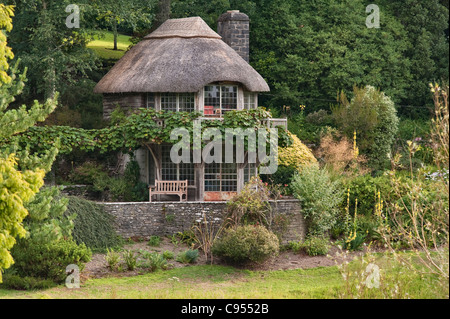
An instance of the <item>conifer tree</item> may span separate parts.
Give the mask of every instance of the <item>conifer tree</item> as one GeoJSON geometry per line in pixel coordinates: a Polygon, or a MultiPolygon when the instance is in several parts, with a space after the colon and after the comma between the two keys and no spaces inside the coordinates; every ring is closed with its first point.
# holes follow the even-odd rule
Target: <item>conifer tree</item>
{"type": "MultiPolygon", "coordinates": [[[[26,231],[22,223],[23,219],[29,214],[25,206],[34,196],[44,184],[45,173],[49,170],[55,158],[57,150],[53,149],[43,156],[31,156],[26,149],[20,153],[14,152],[15,148],[12,144],[8,152],[4,150],[0,152],[0,282],[2,282],[2,272],[11,266],[14,262],[10,252],[16,242],[16,238],[25,236],[26,231]]],[[[23,91],[25,79],[25,72],[17,77],[16,75],[18,63],[11,69],[7,61],[14,57],[12,50],[8,47],[6,33],[12,30],[12,17],[14,13],[13,7],[0,4],[0,140],[4,142],[14,135],[25,131],[37,122],[42,121],[56,108],[56,99],[49,99],[42,105],[36,101],[30,108],[22,106],[17,109],[8,109],[9,104],[13,102],[16,96],[23,91]]]]}

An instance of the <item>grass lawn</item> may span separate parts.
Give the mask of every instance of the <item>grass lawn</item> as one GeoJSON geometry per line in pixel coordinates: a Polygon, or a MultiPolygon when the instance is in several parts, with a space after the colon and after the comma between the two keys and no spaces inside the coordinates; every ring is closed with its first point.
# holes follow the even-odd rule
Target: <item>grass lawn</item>
{"type": "Polygon", "coordinates": [[[99,36],[96,36],[96,39],[88,44],[87,47],[95,51],[98,56],[105,59],[112,59],[117,60],[121,58],[125,53],[130,44],[131,44],[129,36],[119,34],[118,39],[118,50],[116,51],[113,50],[114,45],[113,36],[113,32],[99,32],[99,36]]]}
{"type": "Polygon", "coordinates": [[[25,292],[6,290],[0,290],[0,298],[49,298],[76,299],[80,298],[97,299],[110,299],[114,298],[125,299],[220,299],[224,298],[239,299],[249,298],[260,299],[337,298],[337,288],[342,285],[342,278],[336,267],[324,267],[307,270],[297,270],[262,272],[255,272],[222,266],[206,266],[193,266],[152,273],[134,277],[122,278],[117,277],[89,280],[84,283],[80,289],[71,290],[61,286],[42,291],[25,292]]]}
{"type": "MultiPolygon", "coordinates": [[[[179,268],[131,277],[114,277],[88,280],[82,284],[80,289],[69,290],[64,285],[41,291],[26,291],[0,290],[0,299],[9,298],[31,298],[36,299],[43,298],[60,299],[144,299],[330,299],[341,298],[345,283],[341,274],[336,266],[278,271],[253,271],[237,269],[232,267],[213,265],[203,265],[179,268]]],[[[430,283],[419,276],[409,276],[399,275],[406,270],[398,267],[393,274],[390,267],[382,279],[389,278],[397,280],[401,288],[408,292],[407,297],[422,299],[445,298],[445,292],[436,292],[430,283]]],[[[384,298],[380,290],[372,288],[367,297],[372,298],[384,298]]],[[[377,264],[383,269],[387,256],[380,255],[377,264]]],[[[352,266],[359,265],[353,261],[352,266]]]]}

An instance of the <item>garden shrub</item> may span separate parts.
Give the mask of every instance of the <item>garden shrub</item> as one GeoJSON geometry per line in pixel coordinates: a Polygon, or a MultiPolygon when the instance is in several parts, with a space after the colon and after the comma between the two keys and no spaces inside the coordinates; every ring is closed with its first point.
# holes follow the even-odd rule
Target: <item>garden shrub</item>
{"type": "Polygon", "coordinates": [[[299,253],[302,249],[303,251],[303,243],[300,241],[290,241],[287,245],[287,247],[286,248],[294,252],[295,253],[299,253]]]}
{"type": "Polygon", "coordinates": [[[191,229],[180,232],[179,232],[171,236],[171,240],[172,244],[177,245],[181,243],[182,243],[188,246],[191,246],[197,243],[196,238],[195,232],[191,229]]]}
{"type": "Polygon", "coordinates": [[[71,264],[76,264],[82,270],[85,263],[89,261],[92,255],[92,251],[83,244],[78,245],[74,240],[66,240],[52,241],[48,243],[31,240],[20,240],[13,249],[13,254],[15,259],[14,270],[20,277],[32,277],[52,280],[56,283],[62,283],[65,279],[67,275],[65,271],[67,266],[71,264]]]}
{"type": "Polygon", "coordinates": [[[357,233],[361,234],[365,234],[365,240],[368,241],[368,240],[373,241],[380,241],[381,237],[379,233],[378,232],[379,227],[381,226],[380,223],[380,219],[373,215],[369,216],[361,215],[358,218],[357,229],[357,233]]]}
{"type": "Polygon", "coordinates": [[[137,256],[134,251],[130,250],[126,250],[123,254],[123,258],[128,270],[132,271],[136,268],[137,264],[137,256]]]}
{"type": "Polygon", "coordinates": [[[158,236],[151,236],[148,242],[148,245],[153,247],[157,247],[159,246],[161,242],[161,238],[158,236]]]}
{"type": "Polygon", "coordinates": [[[3,282],[0,286],[0,288],[10,289],[17,290],[37,290],[48,289],[57,285],[53,280],[26,276],[27,277],[22,277],[18,275],[12,273],[8,271],[6,271],[3,277],[3,282]]]}
{"type": "Polygon", "coordinates": [[[301,141],[313,144],[317,144],[320,138],[320,133],[324,127],[328,126],[332,124],[332,119],[330,115],[324,110],[319,110],[321,111],[313,112],[305,116],[305,112],[301,111],[300,113],[290,115],[289,118],[288,125],[289,131],[296,135],[301,141]]]}
{"type": "Polygon", "coordinates": [[[107,248],[118,247],[122,246],[123,240],[116,233],[114,226],[114,220],[112,216],[105,212],[103,207],[91,201],[76,197],[69,197],[69,202],[66,214],[71,215],[75,214],[77,216],[74,220],[74,228],[72,232],[72,236],[76,242],[80,244],[83,243],[94,251],[104,252],[107,248]]]}
{"type": "Polygon", "coordinates": [[[111,248],[110,250],[108,247],[107,252],[107,253],[105,256],[105,261],[107,262],[108,266],[109,269],[113,271],[117,271],[119,268],[121,261],[121,255],[113,249],[111,248]]]}
{"type": "Polygon", "coordinates": [[[363,167],[367,161],[364,156],[360,155],[359,152],[356,140],[350,141],[347,137],[342,135],[341,133],[334,129],[329,129],[321,134],[320,144],[315,153],[322,166],[326,166],[329,170],[335,174],[340,174],[347,173],[346,175],[355,174],[353,173],[364,174],[368,170],[363,167]]]}
{"type": "Polygon", "coordinates": [[[168,251],[164,251],[163,253],[163,257],[167,260],[171,260],[175,258],[175,256],[174,252],[170,251],[166,250],[168,251]]]}
{"type": "Polygon", "coordinates": [[[148,201],[149,197],[147,184],[140,181],[140,170],[139,165],[136,160],[132,159],[126,166],[125,171],[123,176],[115,177],[108,176],[107,174],[102,174],[95,176],[93,184],[95,191],[103,192],[108,191],[113,201],[133,202],[148,201]]]}
{"type": "Polygon", "coordinates": [[[185,251],[178,254],[176,258],[176,261],[186,264],[188,264],[195,263],[199,256],[199,252],[197,249],[193,250],[191,249],[189,249],[185,251]]]}
{"type": "Polygon", "coordinates": [[[384,201],[392,201],[394,196],[392,192],[391,180],[390,180],[389,176],[384,175],[377,177],[373,177],[368,174],[365,175],[357,176],[349,180],[344,183],[344,188],[350,192],[350,204],[349,211],[353,212],[355,209],[355,201],[358,200],[358,214],[368,216],[373,215],[379,192],[384,201]]]}
{"type": "Polygon", "coordinates": [[[234,226],[245,224],[254,224],[258,223],[267,226],[269,226],[271,222],[271,215],[272,209],[269,202],[270,198],[270,194],[269,190],[263,182],[258,177],[252,177],[250,181],[245,185],[242,191],[227,202],[227,209],[228,215],[226,220],[234,226]]]}
{"type": "Polygon", "coordinates": [[[85,185],[93,185],[95,182],[97,180],[107,176],[107,174],[104,170],[103,165],[98,164],[94,162],[87,161],[80,166],[74,169],[70,174],[68,178],[73,183],[85,185]]]}
{"type": "Polygon", "coordinates": [[[146,183],[140,181],[140,168],[138,162],[133,158],[131,161],[127,163],[124,174],[124,178],[127,184],[130,188],[130,192],[125,198],[126,201],[133,201],[137,202],[142,201],[149,201],[149,196],[148,187],[146,183]]]}
{"type": "Polygon", "coordinates": [[[160,254],[156,252],[151,253],[147,251],[141,251],[142,257],[146,260],[140,263],[140,267],[147,268],[152,272],[153,272],[159,269],[166,270],[169,266],[166,259],[164,258],[163,254],[160,254]]]}
{"type": "Polygon", "coordinates": [[[271,257],[277,255],[279,252],[279,241],[276,235],[262,226],[249,225],[232,228],[226,230],[221,238],[216,240],[212,248],[213,254],[223,258],[228,261],[239,264],[252,263],[262,263],[271,257]]]}
{"type": "Polygon", "coordinates": [[[303,248],[308,255],[311,256],[326,255],[328,252],[330,247],[328,239],[322,236],[313,236],[306,239],[303,244],[303,248]]]}
{"type": "Polygon", "coordinates": [[[307,146],[303,144],[297,136],[289,132],[288,131],[288,135],[292,138],[293,142],[291,146],[287,147],[278,147],[278,164],[281,166],[290,167],[299,170],[304,166],[308,166],[312,164],[317,164],[317,161],[312,152],[307,146]]]}
{"type": "Polygon", "coordinates": [[[66,214],[68,199],[61,196],[59,188],[53,187],[45,187],[26,205],[29,215],[22,221],[28,234],[25,238],[19,239],[11,252],[15,262],[11,269],[10,285],[21,285],[23,289],[45,287],[49,281],[56,283],[62,282],[66,276],[65,269],[70,264],[76,264],[81,268],[90,260],[91,252],[84,244],[78,245],[72,238],[74,214],[66,214]]]}
{"type": "Polygon", "coordinates": [[[353,96],[350,103],[343,92],[339,98],[340,106],[333,108],[333,117],[339,129],[351,140],[355,131],[357,132],[359,148],[362,154],[367,156],[369,166],[375,170],[383,169],[387,165],[389,155],[397,133],[399,120],[398,120],[396,108],[392,100],[383,93],[371,86],[367,86],[363,88],[354,87],[353,96]]]}
{"type": "Polygon", "coordinates": [[[287,249],[291,250],[295,253],[300,253],[302,250],[310,256],[326,255],[329,251],[330,246],[329,241],[326,237],[322,236],[311,236],[303,241],[292,241],[287,244],[287,249]]]}
{"type": "Polygon", "coordinates": [[[305,117],[305,121],[312,124],[316,126],[328,126],[332,124],[332,116],[326,110],[322,109],[319,110],[311,113],[310,113],[305,117]]]}
{"type": "Polygon", "coordinates": [[[320,168],[316,166],[307,166],[300,172],[293,177],[291,185],[292,190],[295,197],[300,200],[304,216],[307,222],[308,232],[309,235],[322,235],[331,229],[336,223],[339,212],[339,206],[343,199],[343,193],[342,188],[339,182],[331,180],[326,170],[320,168]]]}
{"type": "Polygon", "coordinates": [[[296,169],[292,167],[279,165],[277,170],[274,174],[270,175],[262,175],[261,178],[263,182],[265,182],[269,183],[273,185],[279,185],[283,186],[288,185],[287,188],[286,192],[289,194],[290,190],[289,186],[292,179],[292,178],[297,170],[296,169]]]}

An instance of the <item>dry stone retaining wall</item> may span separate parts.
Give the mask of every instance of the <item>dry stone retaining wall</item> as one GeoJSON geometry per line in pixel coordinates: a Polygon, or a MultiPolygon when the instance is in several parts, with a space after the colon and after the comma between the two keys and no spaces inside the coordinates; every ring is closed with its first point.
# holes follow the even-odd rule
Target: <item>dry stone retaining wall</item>
{"type": "MultiPolygon", "coordinates": [[[[103,203],[106,211],[110,214],[115,217],[115,225],[118,234],[125,238],[143,238],[147,239],[151,236],[168,236],[191,229],[192,225],[203,220],[205,215],[208,221],[213,222],[220,225],[225,215],[226,202],[158,202],[150,203],[146,202],[144,203],[103,203]]],[[[275,232],[282,233],[282,242],[304,239],[306,232],[306,224],[301,211],[299,201],[295,200],[283,200],[270,203],[274,209],[275,232]]]]}

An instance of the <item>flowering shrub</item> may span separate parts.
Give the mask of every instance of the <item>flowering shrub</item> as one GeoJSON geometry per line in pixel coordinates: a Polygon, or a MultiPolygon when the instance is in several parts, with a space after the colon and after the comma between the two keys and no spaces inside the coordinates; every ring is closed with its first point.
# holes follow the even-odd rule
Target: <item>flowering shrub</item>
{"type": "Polygon", "coordinates": [[[310,149],[300,141],[300,139],[292,133],[288,132],[288,135],[292,138],[293,142],[291,146],[287,147],[278,147],[278,164],[281,166],[290,167],[299,170],[303,167],[313,164],[317,164],[317,161],[310,149]]]}
{"type": "Polygon", "coordinates": [[[425,173],[424,177],[425,177],[426,180],[429,180],[436,181],[440,179],[447,180],[448,182],[449,178],[449,170],[447,169],[448,170],[439,171],[431,173],[425,173]]]}
{"type": "Polygon", "coordinates": [[[296,168],[283,166],[279,166],[277,172],[271,175],[262,175],[261,178],[263,182],[267,182],[273,188],[278,188],[282,196],[291,195],[292,191],[289,186],[292,178],[297,171],[296,168]]]}

